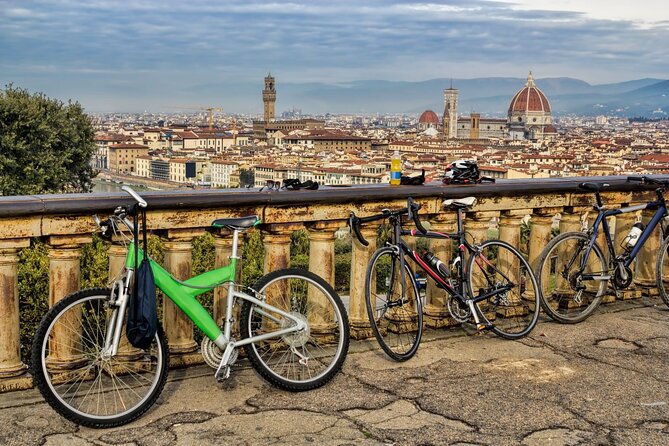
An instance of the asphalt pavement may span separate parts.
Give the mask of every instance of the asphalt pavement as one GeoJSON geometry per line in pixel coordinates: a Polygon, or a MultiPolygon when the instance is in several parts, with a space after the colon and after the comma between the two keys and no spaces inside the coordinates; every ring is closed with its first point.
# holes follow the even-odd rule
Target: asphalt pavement
{"type": "Polygon", "coordinates": [[[428,330],[416,356],[403,364],[387,359],[373,341],[353,341],[342,373],[321,389],[296,394],[278,390],[265,383],[243,359],[235,366],[231,380],[221,384],[214,380],[213,371],[205,366],[170,371],[170,379],[158,403],[138,421],[115,429],[99,430],[79,427],[61,418],[44,402],[36,390],[0,394],[0,445],[161,445],[529,445],[669,445],[669,310],[655,297],[604,305],[589,319],[579,325],[560,325],[543,318],[530,336],[520,341],[505,341],[490,334],[472,334],[469,327],[435,331],[428,330]]]}

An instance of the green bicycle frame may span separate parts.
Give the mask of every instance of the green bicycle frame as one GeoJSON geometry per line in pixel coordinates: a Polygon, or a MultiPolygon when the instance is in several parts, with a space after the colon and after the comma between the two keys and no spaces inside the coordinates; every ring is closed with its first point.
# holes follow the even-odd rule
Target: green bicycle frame
{"type": "MultiPolygon", "coordinates": [[[[213,289],[225,282],[234,282],[237,263],[237,258],[231,258],[229,265],[209,271],[181,282],[176,279],[157,263],[153,259],[149,258],[156,286],[167,296],[201,329],[208,338],[214,341],[223,333],[207,311],[198,301],[195,297],[213,289]]],[[[135,245],[132,241],[129,245],[125,264],[126,268],[132,270],[143,260],[144,256],[142,249],[138,247],[138,260],[135,264],[135,245]]]]}

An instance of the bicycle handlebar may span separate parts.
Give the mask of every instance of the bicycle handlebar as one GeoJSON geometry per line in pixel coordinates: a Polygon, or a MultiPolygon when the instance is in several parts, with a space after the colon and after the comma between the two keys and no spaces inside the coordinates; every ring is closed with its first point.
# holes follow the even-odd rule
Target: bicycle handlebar
{"type": "Polygon", "coordinates": [[[422,224],[419,219],[418,215],[418,211],[421,207],[419,203],[415,203],[411,197],[408,197],[407,201],[407,205],[408,215],[410,219],[412,219],[416,227],[421,233],[426,234],[427,231],[422,224]]]}
{"type": "Polygon", "coordinates": [[[419,231],[424,234],[428,232],[419,220],[418,211],[421,207],[419,203],[414,202],[410,196],[407,200],[407,207],[396,211],[392,211],[388,209],[384,209],[381,214],[374,215],[366,217],[357,217],[354,212],[351,212],[347,223],[358,240],[363,246],[368,246],[369,242],[363,237],[360,231],[360,224],[381,220],[393,216],[401,216],[406,214],[414,223],[419,231]]]}
{"type": "Polygon", "coordinates": [[[138,193],[133,190],[130,186],[124,185],[121,189],[126,192],[136,200],[138,205],[143,208],[147,208],[147,203],[138,193]]]}
{"type": "Polygon", "coordinates": [[[636,182],[653,184],[662,186],[663,187],[669,187],[669,180],[659,180],[643,175],[645,176],[628,176],[627,179],[628,182],[636,182]]]}

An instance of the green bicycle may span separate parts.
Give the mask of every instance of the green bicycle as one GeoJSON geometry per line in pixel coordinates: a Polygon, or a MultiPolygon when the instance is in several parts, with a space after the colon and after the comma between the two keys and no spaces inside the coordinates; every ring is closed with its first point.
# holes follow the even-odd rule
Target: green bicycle
{"type": "MultiPolygon", "coordinates": [[[[230,264],[183,281],[176,279],[150,258],[156,286],[184,312],[204,333],[201,349],[205,362],[216,370],[215,376],[219,381],[229,377],[231,365],[236,361],[239,347],[243,347],[252,365],[262,377],[277,387],[291,391],[310,390],[324,385],[340,370],[346,357],[349,343],[348,319],[340,297],[326,281],[311,272],[295,268],[283,269],[264,275],[246,294],[236,282],[238,234],[262,222],[254,216],[214,220],[213,227],[231,229],[233,238],[230,264]],[[226,317],[221,328],[196,299],[198,295],[222,285],[227,286],[226,317]],[[238,340],[233,338],[234,305],[242,300],[238,340]]],[[[140,417],[156,402],[166,382],[169,356],[167,340],[160,323],[151,345],[145,349],[132,348],[125,336],[125,316],[133,282],[136,240],[130,237],[124,271],[110,289],[100,288],[80,290],[62,299],[48,311],[37,330],[32,349],[32,365],[35,384],[49,404],[64,417],[78,424],[96,428],[119,426],[140,417]]],[[[133,223],[128,217],[137,215],[137,206],[145,208],[147,204],[131,187],[123,187],[138,202],[130,207],[120,206],[103,223],[96,219],[106,235],[126,233],[120,229],[125,226],[133,234],[133,223]]],[[[138,248],[139,261],[145,253],[138,248]]]]}

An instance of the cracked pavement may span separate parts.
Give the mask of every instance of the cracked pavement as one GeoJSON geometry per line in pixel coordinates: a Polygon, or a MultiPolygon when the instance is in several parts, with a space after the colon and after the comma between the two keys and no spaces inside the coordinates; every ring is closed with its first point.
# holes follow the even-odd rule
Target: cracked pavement
{"type": "Polygon", "coordinates": [[[49,408],[36,390],[0,394],[0,445],[127,445],[150,446],[187,445],[483,445],[669,445],[669,310],[657,298],[604,304],[592,317],[579,325],[559,325],[543,317],[530,336],[520,341],[505,341],[490,333],[470,335],[463,329],[427,330],[416,357],[404,363],[396,363],[385,357],[374,341],[353,341],[343,372],[323,388],[304,393],[288,393],[269,386],[242,360],[235,366],[231,380],[220,385],[213,379],[213,371],[205,366],[170,371],[170,378],[157,404],[142,418],[122,427],[105,430],[83,428],[66,421],[49,408]]]}

